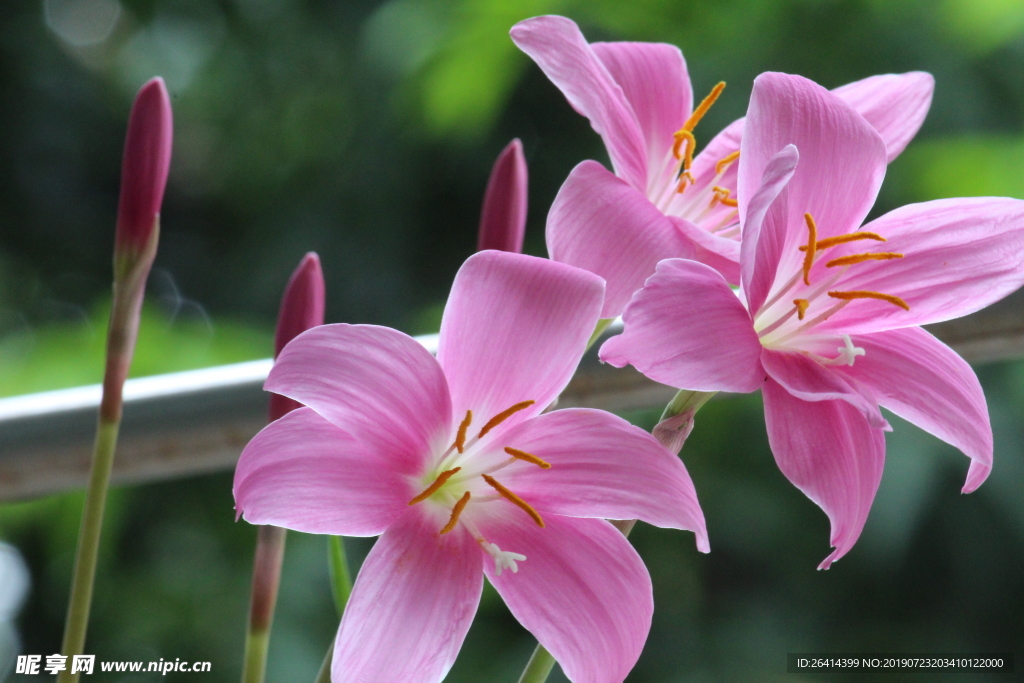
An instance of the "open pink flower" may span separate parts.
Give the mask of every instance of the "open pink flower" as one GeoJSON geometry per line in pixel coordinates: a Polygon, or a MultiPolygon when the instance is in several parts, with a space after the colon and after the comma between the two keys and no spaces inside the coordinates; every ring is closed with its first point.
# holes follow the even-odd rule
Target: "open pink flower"
{"type": "MultiPolygon", "coordinates": [[[[607,280],[607,292],[602,318],[616,317],[661,259],[678,257],[698,260],[720,271],[733,285],[739,282],[739,232],[737,206],[737,165],[744,122],[741,118],[723,130],[695,157],[694,128],[725,86],[720,83],[696,109],[684,57],[678,48],[670,44],[633,42],[587,43],[575,23],[565,17],[543,16],[525,20],[511,29],[512,40],[528,54],[602,137],[616,174],[594,161],[584,161],[571,172],[552,205],[547,221],[547,244],[552,259],[592,271],[607,280]]],[[[885,140],[889,162],[898,155],[917,132],[930,106],[934,80],[928,73],[876,76],[843,86],[834,92],[867,119],[885,140]]]]}
{"type": "Polygon", "coordinates": [[[692,483],[682,463],[645,432],[606,412],[572,408],[541,414],[570,380],[599,316],[604,283],[586,271],[524,255],[486,250],[470,257],[458,273],[443,317],[437,360],[412,338],[391,329],[366,325],[326,325],[300,335],[278,357],[265,388],[306,404],[265,428],[244,450],[236,470],[234,492],[237,508],[248,521],[316,533],[356,536],[382,535],[362,566],[337,637],[333,667],[334,681],[440,681],[451,667],[472,620],[486,574],[518,620],[555,656],[571,681],[620,682],[636,661],[649,629],[653,607],[650,579],[637,553],[607,519],[640,519],[659,526],[694,530],[700,550],[708,551],[705,526],[692,483]]]}
{"type": "Polygon", "coordinates": [[[769,441],[779,467],[790,480],[826,512],[831,522],[833,550],[821,568],[847,553],[860,534],[881,477],[884,455],[882,406],[962,450],[972,461],[963,492],[975,490],[989,474],[992,460],[992,435],[984,395],[971,367],[945,345],[918,326],[967,315],[1007,295],[1024,283],[1024,202],[1005,198],[947,199],[902,207],[860,228],[875,199],[886,168],[886,146],[875,130],[840,98],[802,77],[770,73],[755,80],[739,164],[739,209],[743,227],[741,251],[742,289],[738,298],[721,274],[704,264],[680,259],[664,260],[624,311],[625,333],[603,345],[600,358],[620,367],[629,362],[653,380],[685,389],[742,392],[763,390],[769,441]]]}

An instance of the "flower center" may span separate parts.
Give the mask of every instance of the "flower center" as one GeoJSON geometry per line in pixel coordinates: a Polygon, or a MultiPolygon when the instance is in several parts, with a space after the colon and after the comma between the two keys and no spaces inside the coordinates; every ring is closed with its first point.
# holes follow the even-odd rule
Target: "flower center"
{"type": "Polygon", "coordinates": [[[494,474],[517,462],[524,462],[547,470],[552,466],[536,455],[508,446],[499,449],[495,444],[481,444],[481,440],[492,430],[513,415],[536,403],[531,400],[517,403],[488,420],[474,437],[466,439],[474,414],[469,409],[457,430],[453,443],[440,457],[437,464],[423,480],[430,484],[408,502],[411,506],[430,500],[450,511],[448,522],[438,532],[443,535],[452,532],[460,523],[468,530],[484,551],[494,559],[496,574],[500,576],[503,569],[509,569],[514,573],[518,571],[517,563],[527,559],[524,555],[502,550],[495,544],[487,541],[471,519],[472,515],[463,516],[468,506],[504,500],[521,509],[540,527],[545,527],[544,519],[530,504],[496,479],[494,474]]]}
{"type": "Polygon", "coordinates": [[[799,270],[763,304],[754,317],[754,326],[763,345],[768,348],[801,352],[823,364],[830,365],[842,364],[852,366],[858,356],[865,356],[865,350],[854,345],[848,334],[814,334],[814,328],[856,299],[872,299],[884,301],[909,311],[909,306],[902,298],[889,294],[865,290],[843,290],[835,288],[851,266],[872,261],[886,261],[904,258],[903,254],[883,251],[854,254],[826,260],[825,269],[835,269],[819,282],[812,283],[811,273],[814,266],[824,255],[827,250],[843,244],[866,240],[885,242],[885,237],[865,230],[818,240],[816,222],[811,214],[805,212],[804,217],[808,233],[808,243],[798,248],[803,254],[799,270]],[[838,340],[843,346],[833,346],[838,340]]]}

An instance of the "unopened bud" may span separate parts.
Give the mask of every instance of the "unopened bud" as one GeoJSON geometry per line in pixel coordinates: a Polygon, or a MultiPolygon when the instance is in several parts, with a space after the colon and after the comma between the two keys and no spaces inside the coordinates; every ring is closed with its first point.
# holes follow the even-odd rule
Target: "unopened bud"
{"type": "MultiPolygon", "coordinates": [[[[287,285],[282,299],[275,336],[275,359],[289,342],[304,331],[323,324],[325,304],[325,286],[320,262],[316,253],[309,252],[302,260],[292,275],[287,285]]],[[[269,418],[272,422],[302,405],[292,399],[272,393],[270,399],[269,418]]]]}
{"type": "Polygon", "coordinates": [[[124,150],[115,250],[118,255],[133,256],[142,253],[147,246],[157,222],[168,176],[172,143],[172,112],[168,94],[162,78],[156,77],[145,84],[136,96],[130,115],[124,150]]]}
{"type": "Polygon", "coordinates": [[[520,139],[513,139],[499,155],[493,167],[485,194],[478,238],[478,250],[492,249],[520,253],[522,249],[527,213],[527,193],[528,177],[527,168],[520,139]]]}

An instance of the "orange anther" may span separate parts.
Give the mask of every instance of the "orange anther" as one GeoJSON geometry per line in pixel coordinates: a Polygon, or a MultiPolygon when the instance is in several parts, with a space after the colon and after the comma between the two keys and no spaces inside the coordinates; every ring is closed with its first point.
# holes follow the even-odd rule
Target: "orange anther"
{"type": "Polygon", "coordinates": [[[885,301],[909,311],[910,309],[909,305],[900,298],[892,295],[870,291],[829,291],[828,296],[841,300],[868,299],[875,299],[885,301]]]}
{"type": "Polygon", "coordinates": [[[683,125],[682,130],[688,131],[692,131],[695,127],[718,98],[726,86],[726,82],[719,82],[702,101],[683,125]]]}
{"type": "Polygon", "coordinates": [[[503,497],[523,510],[541,527],[545,526],[543,519],[536,510],[522,499],[498,482],[492,477],[486,474],[482,474],[483,479],[503,497]]]}
{"type": "Polygon", "coordinates": [[[688,170],[684,170],[679,177],[679,181],[676,188],[676,193],[683,193],[686,188],[688,184],[692,184],[695,182],[693,176],[688,170]]]}
{"type": "Polygon", "coordinates": [[[880,252],[878,253],[870,253],[851,255],[830,260],[826,263],[826,267],[832,267],[850,265],[872,260],[887,260],[903,258],[903,254],[891,252],[880,252]]]}
{"type": "Polygon", "coordinates": [[[810,213],[805,213],[804,217],[809,232],[808,245],[806,245],[806,253],[803,265],[803,280],[806,285],[810,285],[809,275],[816,255],[817,247],[817,235],[816,224],[810,213]]]}
{"type": "Polygon", "coordinates": [[[466,416],[458,428],[457,435],[454,444],[459,453],[463,453],[466,439],[466,432],[472,420],[472,410],[467,410],[466,416]]]}
{"type": "Polygon", "coordinates": [[[715,166],[716,174],[721,174],[734,161],[739,158],[740,154],[739,149],[718,161],[715,166]]]}
{"type": "Polygon", "coordinates": [[[719,186],[714,186],[712,190],[715,196],[712,200],[712,205],[718,202],[730,207],[738,207],[738,201],[730,198],[731,191],[729,189],[719,186]]]}
{"type": "Polygon", "coordinates": [[[496,415],[489,420],[481,430],[477,438],[481,438],[486,435],[489,431],[507,419],[512,415],[534,404],[534,400],[528,400],[516,404],[496,415]]]}
{"type": "Polygon", "coordinates": [[[696,143],[695,137],[691,131],[683,129],[674,133],[673,155],[677,159],[683,158],[683,169],[689,169],[692,162],[692,158],[696,143]],[[682,150],[685,142],[685,154],[682,150]]]}
{"type": "Polygon", "coordinates": [[[809,306],[809,301],[805,299],[795,299],[793,302],[797,309],[798,319],[803,320],[805,316],[806,311],[809,306]]]}
{"type": "Polygon", "coordinates": [[[514,458],[534,464],[544,469],[549,469],[551,465],[537,456],[515,448],[507,447],[503,450],[514,458]]]}
{"type": "Polygon", "coordinates": [[[411,500],[408,505],[414,505],[425,500],[434,494],[456,473],[461,470],[461,467],[456,467],[452,469],[442,472],[433,483],[422,492],[411,500]]]}
{"type": "Polygon", "coordinates": [[[466,491],[460,499],[454,504],[450,518],[446,525],[441,529],[440,534],[445,534],[451,531],[456,525],[460,515],[468,503],[471,497],[470,491],[466,491]]]}
{"type": "MultiPolygon", "coordinates": [[[[858,231],[853,233],[826,238],[817,242],[816,249],[819,251],[841,244],[867,239],[885,242],[885,238],[875,233],[867,231],[858,231]]],[[[806,251],[806,246],[801,246],[799,251],[806,251]]]]}

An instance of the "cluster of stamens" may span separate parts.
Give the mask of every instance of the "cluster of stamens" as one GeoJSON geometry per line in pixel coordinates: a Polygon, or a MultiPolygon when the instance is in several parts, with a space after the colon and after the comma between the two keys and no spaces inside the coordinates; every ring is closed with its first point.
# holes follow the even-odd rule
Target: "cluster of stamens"
{"type": "Polygon", "coordinates": [[[497,576],[506,568],[517,573],[517,562],[527,558],[520,554],[501,550],[496,544],[488,542],[470,520],[462,518],[462,514],[470,503],[481,503],[504,499],[522,510],[540,527],[545,527],[544,519],[532,506],[497,480],[493,474],[516,462],[526,462],[546,470],[552,466],[536,455],[511,447],[503,447],[503,452],[510,458],[482,469],[469,470],[467,462],[473,458],[467,451],[471,449],[493,429],[516,413],[536,403],[531,400],[518,403],[492,417],[475,436],[467,440],[468,431],[473,419],[473,411],[468,409],[465,417],[459,426],[454,441],[441,457],[440,464],[434,471],[439,471],[432,483],[408,502],[413,506],[433,497],[451,509],[449,520],[440,530],[441,535],[449,533],[461,522],[469,531],[484,551],[494,558],[497,576]],[[474,497],[465,485],[479,477],[496,493],[490,495],[474,497]],[[460,495],[453,493],[449,488],[464,489],[460,495]]]}
{"type": "MultiPolygon", "coordinates": [[[[670,158],[665,162],[673,164],[674,172],[660,186],[651,189],[651,199],[664,213],[683,217],[696,223],[703,221],[713,209],[720,206],[735,209],[738,203],[731,190],[718,183],[727,170],[739,157],[738,150],[719,160],[715,166],[715,176],[707,183],[702,183],[700,189],[693,191],[684,199],[680,196],[690,187],[697,183],[691,170],[696,147],[695,128],[723,91],[725,83],[720,81],[696,108],[680,129],[673,134],[673,144],[670,158]]],[[[737,213],[731,210],[709,230],[716,233],[725,229],[735,227],[737,213]]],[[[738,237],[738,230],[735,235],[721,235],[727,237],[738,237]]]]}
{"type": "MultiPolygon", "coordinates": [[[[808,243],[798,248],[803,254],[801,270],[769,300],[762,306],[755,320],[755,326],[763,344],[767,346],[782,346],[800,336],[813,340],[804,333],[830,317],[854,300],[869,299],[884,301],[908,311],[910,307],[902,298],[893,295],[869,290],[847,290],[832,289],[849,267],[863,262],[902,259],[904,254],[884,251],[854,254],[831,259],[825,262],[825,267],[839,269],[822,282],[812,286],[811,272],[815,263],[827,250],[840,245],[865,240],[883,242],[887,241],[882,235],[868,231],[857,231],[847,234],[818,239],[816,223],[812,215],[805,212],[804,217],[808,233],[808,243]],[[823,294],[837,302],[805,322],[814,301],[823,294]],[[792,299],[793,307],[780,311],[779,307],[786,294],[798,286],[801,281],[807,289],[801,298],[792,299]],[[800,324],[783,329],[784,325],[795,315],[800,324]]],[[[825,364],[844,364],[852,366],[856,358],[865,354],[864,349],[854,346],[849,335],[841,335],[844,345],[836,349],[838,356],[832,359],[808,351],[809,356],[825,364]]]]}

